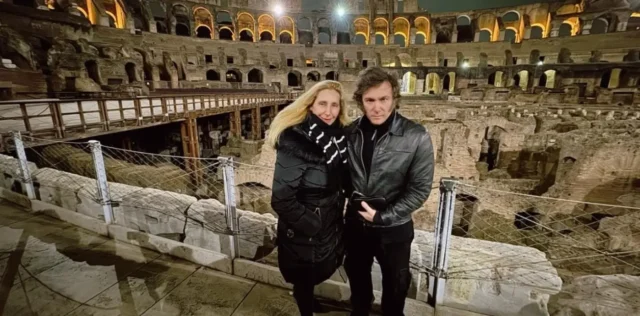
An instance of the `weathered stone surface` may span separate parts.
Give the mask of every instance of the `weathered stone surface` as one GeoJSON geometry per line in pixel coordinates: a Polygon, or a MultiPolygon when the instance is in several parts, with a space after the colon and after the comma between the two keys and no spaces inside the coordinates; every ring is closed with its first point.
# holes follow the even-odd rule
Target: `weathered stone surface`
{"type": "Polygon", "coordinates": [[[640,251],[640,213],[635,212],[630,214],[614,217],[602,219],[599,226],[598,231],[608,235],[608,240],[606,244],[606,250],[613,252],[636,252],[640,251]]]}
{"type": "Polygon", "coordinates": [[[226,231],[225,205],[214,199],[209,199],[205,200],[200,200],[192,204],[186,212],[188,219],[185,229],[185,236],[184,243],[195,246],[229,255],[231,254],[231,242],[229,236],[226,231]]]}
{"type": "MultiPolygon", "coordinates": [[[[77,212],[80,204],[84,201],[86,202],[90,201],[98,207],[95,212],[101,212],[99,204],[95,202],[97,189],[96,188],[96,180],[70,173],[50,168],[44,168],[39,170],[33,176],[38,186],[38,195],[40,200],[47,203],[53,204],[68,210],[77,212]]],[[[93,212],[82,212],[85,213],[95,213],[93,212]]],[[[85,203],[85,211],[87,209],[85,203]]]]}
{"type": "Polygon", "coordinates": [[[553,297],[549,303],[549,311],[551,316],[564,316],[587,315],[610,316],[619,316],[636,315],[640,314],[640,277],[628,275],[587,275],[578,277],[563,286],[562,293],[553,297]]]}
{"type": "Polygon", "coordinates": [[[121,207],[121,211],[113,211],[117,213],[115,216],[118,224],[132,229],[141,231],[170,238],[183,236],[187,219],[186,213],[189,206],[197,201],[195,197],[155,189],[145,188],[133,192],[122,197],[121,207]]]}
{"type": "MultiPolygon", "coordinates": [[[[533,248],[505,244],[453,236],[451,242],[446,290],[444,304],[451,307],[489,315],[535,315],[547,315],[546,307],[550,295],[558,293],[562,285],[562,281],[558,276],[556,270],[546,258],[544,253],[533,248]]],[[[422,253],[424,262],[431,262],[434,242],[432,233],[416,231],[414,243],[422,253]]]]}
{"type": "MultiPolygon", "coordinates": [[[[20,168],[19,160],[13,157],[5,155],[0,155],[0,186],[5,188],[11,190],[17,186],[20,188],[22,176],[20,168]]],[[[28,162],[28,167],[32,175],[35,173],[38,168],[33,162],[28,162]]]]}
{"type": "Polygon", "coordinates": [[[275,246],[274,244],[277,220],[272,214],[259,214],[249,211],[237,210],[239,218],[239,226],[240,234],[238,235],[239,241],[239,256],[246,258],[253,259],[265,256],[269,254],[275,246]]]}

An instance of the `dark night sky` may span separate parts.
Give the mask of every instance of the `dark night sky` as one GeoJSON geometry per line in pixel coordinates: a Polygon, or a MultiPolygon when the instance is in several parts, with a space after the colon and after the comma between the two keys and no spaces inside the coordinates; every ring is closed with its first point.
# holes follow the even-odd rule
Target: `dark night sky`
{"type": "MultiPolygon", "coordinates": [[[[437,13],[441,12],[458,11],[463,11],[479,9],[494,8],[536,3],[559,1],[557,0],[418,0],[420,6],[431,12],[437,13]]],[[[319,0],[303,0],[303,8],[306,10],[311,10],[318,9],[323,7],[323,1],[319,0]]]]}

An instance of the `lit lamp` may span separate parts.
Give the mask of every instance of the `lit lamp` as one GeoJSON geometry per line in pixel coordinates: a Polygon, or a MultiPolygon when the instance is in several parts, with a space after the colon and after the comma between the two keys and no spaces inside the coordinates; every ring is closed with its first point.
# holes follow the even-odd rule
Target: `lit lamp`
{"type": "Polygon", "coordinates": [[[343,17],[345,14],[345,9],[341,7],[338,7],[336,10],[336,12],[339,17],[343,17]]]}
{"type": "Polygon", "coordinates": [[[284,11],[283,7],[279,4],[275,5],[274,9],[274,13],[277,15],[281,15],[285,12],[284,11]]]}
{"type": "Polygon", "coordinates": [[[469,63],[467,62],[463,62],[462,64],[462,68],[468,68],[469,67],[469,63]]]}
{"type": "Polygon", "coordinates": [[[538,66],[542,66],[543,65],[543,61],[538,61],[537,64],[538,66]]]}

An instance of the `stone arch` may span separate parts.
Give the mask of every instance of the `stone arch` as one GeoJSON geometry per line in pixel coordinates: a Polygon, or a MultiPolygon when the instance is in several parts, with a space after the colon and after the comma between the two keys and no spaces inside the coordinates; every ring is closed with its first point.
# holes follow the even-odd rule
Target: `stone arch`
{"type": "Polygon", "coordinates": [[[513,28],[506,28],[505,31],[504,41],[506,42],[513,43],[517,43],[519,42],[518,31],[513,28]]]}
{"type": "Polygon", "coordinates": [[[474,30],[471,22],[471,18],[466,15],[462,15],[457,17],[456,22],[457,24],[456,29],[458,33],[458,37],[457,42],[474,42],[474,30]]]}
{"type": "Polygon", "coordinates": [[[401,53],[396,56],[395,63],[395,67],[411,67],[415,66],[414,59],[409,54],[405,53],[401,53]]]}
{"type": "Polygon", "coordinates": [[[317,82],[321,80],[321,76],[319,72],[315,71],[311,71],[307,74],[306,79],[307,77],[307,82],[317,82]]]}
{"type": "Polygon", "coordinates": [[[239,83],[242,82],[242,72],[239,70],[234,68],[228,70],[225,75],[226,79],[226,82],[235,82],[239,83]]]}
{"type": "Polygon", "coordinates": [[[559,29],[558,36],[561,37],[572,36],[573,34],[573,25],[569,23],[562,23],[562,24],[559,29]]]}
{"type": "Polygon", "coordinates": [[[398,17],[393,21],[394,37],[394,42],[395,44],[399,44],[395,39],[401,37],[403,38],[403,43],[402,47],[404,47],[408,46],[408,39],[410,35],[410,24],[408,20],[406,18],[402,17],[398,17]]]}
{"type": "Polygon", "coordinates": [[[274,41],[275,37],[275,19],[271,15],[267,14],[263,14],[258,17],[258,35],[260,41],[274,41]]]}
{"type": "Polygon", "coordinates": [[[428,73],[425,78],[425,94],[440,94],[442,89],[440,76],[436,73],[428,73]]]}
{"type": "Polygon", "coordinates": [[[130,84],[135,82],[138,81],[138,77],[137,73],[136,64],[132,62],[129,62],[125,64],[125,70],[127,74],[128,80],[128,81],[130,84]]]}
{"type": "Polygon", "coordinates": [[[189,17],[191,14],[185,5],[177,3],[173,5],[171,12],[175,21],[175,34],[181,36],[186,36],[191,37],[190,21],[189,17]]]}
{"type": "Polygon", "coordinates": [[[206,72],[206,79],[210,81],[220,81],[220,75],[216,70],[212,69],[211,69],[206,72]]]}
{"type": "Polygon", "coordinates": [[[304,16],[298,19],[298,30],[307,31],[312,31],[313,28],[311,20],[309,17],[304,17],[304,16]]]}
{"type": "Polygon", "coordinates": [[[235,37],[235,31],[233,21],[231,14],[227,11],[218,11],[216,14],[216,23],[218,27],[218,38],[222,40],[233,40],[235,37]]]}
{"type": "Polygon", "coordinates": [[[290,44],[296,43],[296,39],[295,35],[296,33],[295,22],[291,17],[287,16],[282,16],[278,21],[280,31],[279,35],[281,43],[292,43],[290,44]],[[288,38],[287,35],[285,35],[288,34],[288,38]]]}
{"type": "Polygon", "coordinates": [[[545,37],[546,37],[545,34],[544,27],[540,25],[532,25],[529,39],[541,39],[545,37]]]}
{"type": "Polygon", "coordinates": [[[540,78],[539,83],[538,85],[550,89],[552,89],[556,87],[556,70],[550,69],[545,71],[544,71],[540,78]]]}
{"type": "Polygon", "coordinates": [[[402,78],[402,83],[400,89],[401,94],[408,95],[412,95],[416,94],[417,75],[410,71],[405,72],[405,73],[402,78]]]}
{"type": "Polygon", "coordinates": [[[338,75],[335,71],[331,71],[326,73],[325,78],[327,80],[338,80],[338,75]]]}
{"type": "Polygon", "coordinates": [[[203,7],[196,7],[193,13],[196,31],[196,35],[199,37],[206,38],[205,36],[208,35],[207,38],[212,38],[212,32],[214,25],[214,20],[213,16],[209,10],[203,7]],[[207,29],[209,34],[205,34],[207,32],[203,29],[207,29]]]}
{"type": "Polygon", "coordinates": [[[113,1],[108,3],[103,0],[103,7],[109,19],[109,26],[111,27],[118,28],[122,29],[126,27],[127,15],[125,9],[120,1],[113,1]]]}
{"type": "Polygon", "coordinates": [[[529,84],[533,78],[532,77],[529,71],[525,70],[521,70],[521,71],[514,75],[511,82],[510,86],[519,87],[520,87],[521,90],[525,91],[529,88],[529,84]]]}
{"type": "Polygon", "coordinates": [[[540,51],[536,49],[535,49],[531,51],[529,59],[529,63],[532,64],[536,64],[539,62],[540,56],[540,51]]]}
{"type": "Polygon", "coordinates": [[[318,43],[323,44],[331,44],[331,25],[328,19],[324,18],[322,18],[318,20],[317,25],[318,39],[318,43]]]}
{"type": "Polygon", "coordinates": [[[420,16],[422,17],[418,17],[414,20],[414,24],[416,29],[416,43],[418,42],[418,38],[419,34],[425,40],[421,40],[422,44],[426,44],[430,43],[430,37],[431,33],[430,26],[430,20],[426,17],[420,16]]]}
{"type": "Polygon", "coordinates": [[[606,18],[602,17],[598,17],[600,18],[597,18],[593,21],[592,26],[590,30],[590,34],[602,34],[607,33],[608,28],[609,26],[609,22],[606,18]]]}
{"type": "Polygon", "coordinates": [[[502,21],[505,22],[516,22],[520,20],[521,18],[521,13],[515,10],[511,10],[502,15],[502,21]]]}
{"type": "Polygon", "coordinates": [[[247,29],[243,29],[245,30],[240,31],[239,37],[239,41],[252,42],[254,42],[254,37],[253,32],[247,29]]]}
{"type": "Polygon", "coordinates": [[[226,27],[221,27],[219,31],[219,39],[222,40],[233,40],[234,36],[233,30],[228,27],[224,26],[226,27]]]}
{"type": "Polygon", "coordinates": [[[236,19],[236,23],[237,33],[241,41],[254,41],[255,37],[254,34],[256,23],[255,19],[250,13],[244,12],[239,12],[236,19]]]}
{"type": "Polygon", "coordinates": [[[252,69],[251,69],[248,74],[248,82],[253,83],[261,83],[264,81],[263,76],[263,72],[260,70],[256,68],[252,69]]]}
{"type": "Polygon", "coordinates": [[[374,33],[376,36],[376,44],[385,45],[388,43],[389,29],[389,23],[387,19],[385,18],[379,17],[374,20],[373,25],[374,29],[374,33]],[[384,39],[383,40],[381,44],[380,39],[384,39]]]}
{"type": "Polygon", "coordinates": [[[212,35],[211,30],[208,26],[204,25],[199,25],[201,26],[196,27],[196,37],[201,38],[212,38],[212,35]]]}
{"type": "Polygon", "coordinates": [[[169,34],[168,28],[167,28],[166,24],[162,21],[156,21],[156,32],[162,34],[169,34]]]}
{"type": "Polygon", "coordinates": [[[445,76],[443,80],[443,91],[446,90],[450,93],[454,92],[455,91],[455,87],[456,73],[454,72],[450,72],[445,75],[445,76]]]}
{"type": "Polygon", "coordinates": [[[287,85],[290,87],[295,87],[302,86],[302,77],[301,73],[295,70],[292,71],[287,74],[287,85]]]}
{"type": "Polygon", "coordinates": [[[491,41],[492,42],[498,40],[498,36],[500,32],[497,19],[495,15],[491,13],[484,13],[477,18],[477,23],[478,27],[481,31],[481,37],[480,41],[483,42],[491,41]],[[489,34],[489,38],[490,39],[486,40],[486,32],[484,38],[482,31],[487,31],[489,34]]]}
{"type": "Polygon", "coordinates": [[[364,43],[362,44],[369,44],[369,31],[370,27],[369,22],[366,18],[358,18],[353,22],[354,24],[354,32],[356,39],[356,43],[359,44],[358,37],[358,36],[362,36],[364,39],[364,43]]]}
{"type": "Polygon", "coordinates": [[[479,42],[490,42],[492,37],[491,31],[484,29],[480,31],[479,42]]]}

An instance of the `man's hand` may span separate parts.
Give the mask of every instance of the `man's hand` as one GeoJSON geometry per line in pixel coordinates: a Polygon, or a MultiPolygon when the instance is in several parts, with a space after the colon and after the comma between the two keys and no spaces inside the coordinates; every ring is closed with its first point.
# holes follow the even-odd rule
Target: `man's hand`
{"type": "Polygon", "coordinates": [[[371,208],[366,202],[362,201],[361,204],[362,208],[366,211],[359,211],[360,215],[366,220],[370,222],[373,222],[374,220],[375,214],[376,216],[377,211],[371,208]]]}

